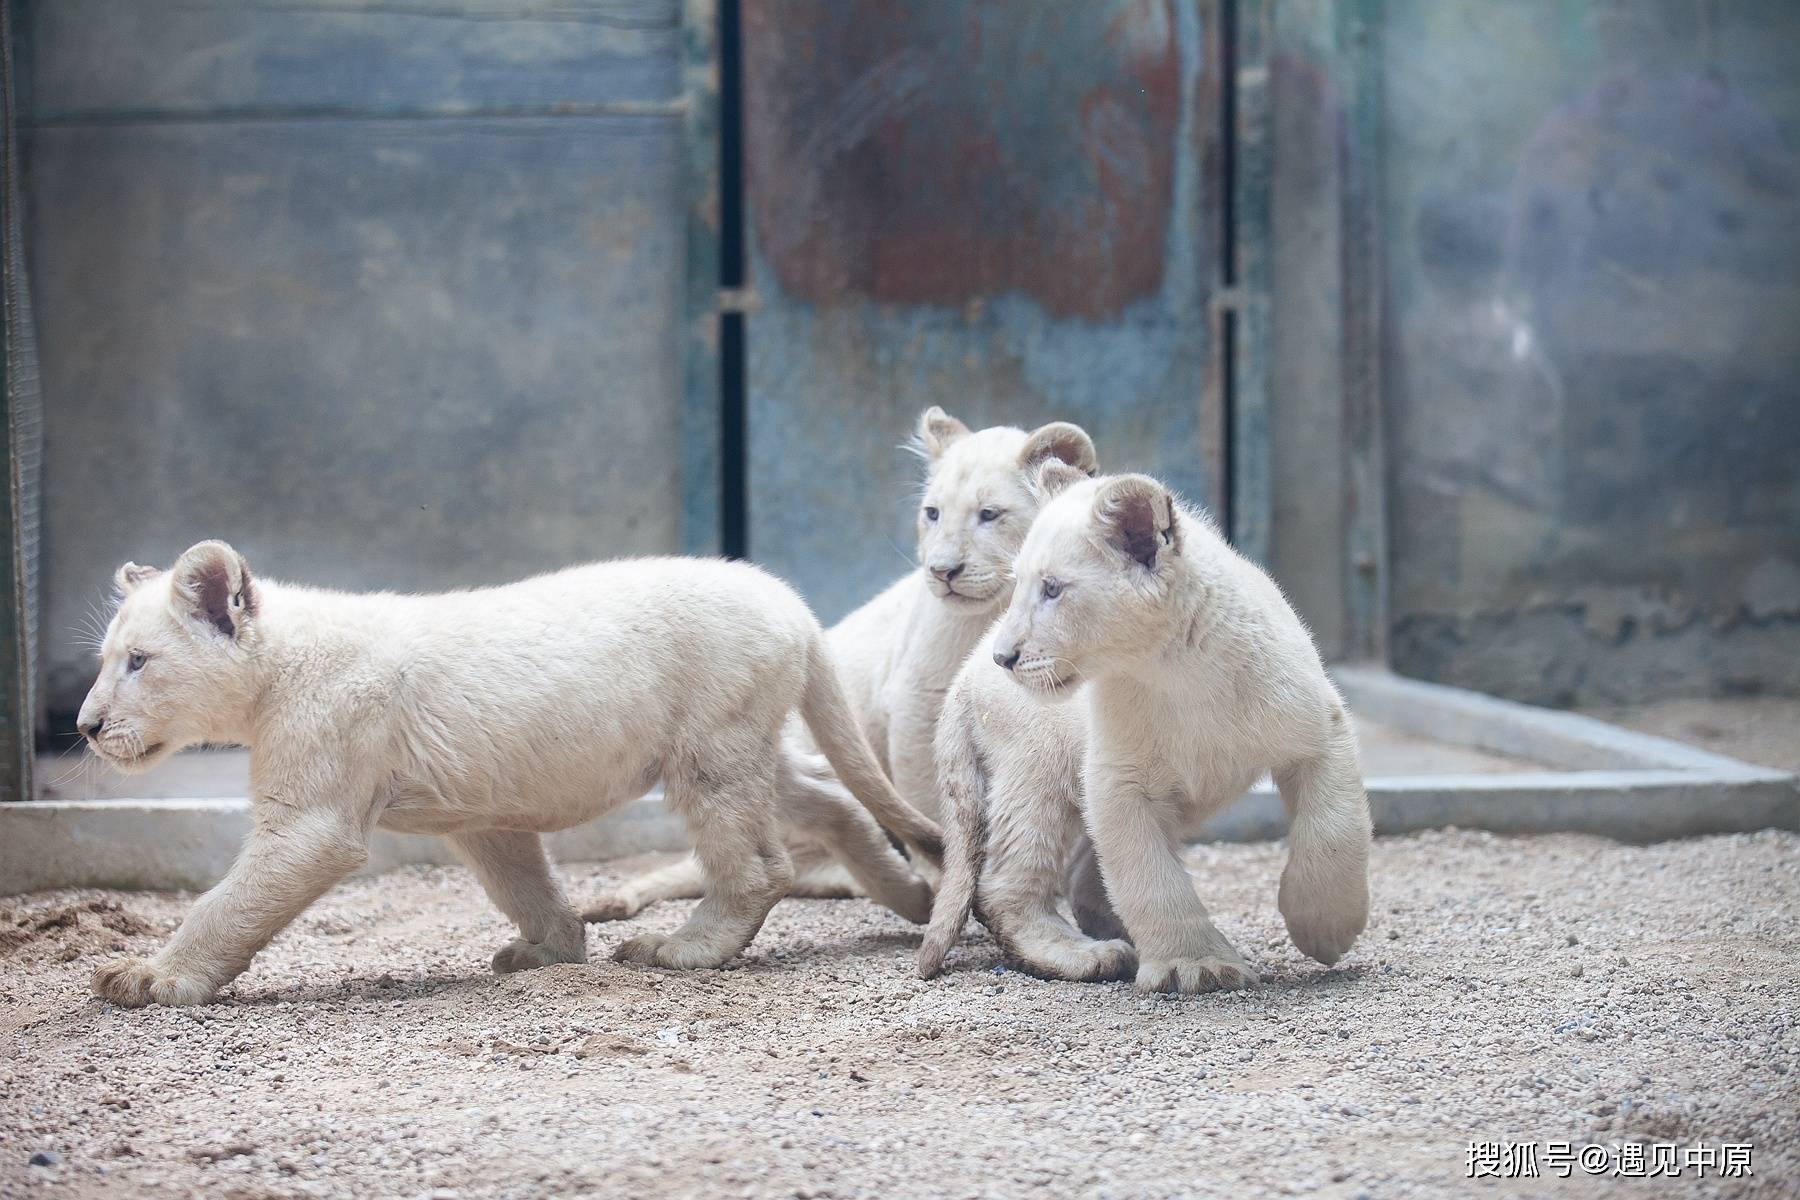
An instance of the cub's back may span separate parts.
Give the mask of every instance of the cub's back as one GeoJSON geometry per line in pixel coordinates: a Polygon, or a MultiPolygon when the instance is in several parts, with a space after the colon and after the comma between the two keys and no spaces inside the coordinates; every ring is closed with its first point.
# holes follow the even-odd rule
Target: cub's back
{"type": "Polygon", "coordinates": [[[644,558],[578,567],[496,588],[417,598],[408,633],[392,651],[401,661],[407,691],[442,706],[448,694],[462,697],[456,708],[506,709],[520,719],[555,719],[556,712],[600,704],[616,710],[639,708],[648,719],[666,719],[694,703],[739,704],[763,689],[788,690],[803,676],[817,625],[803,601],[787,585],[751,565],[710,559],[644,558]]]}
{"type": "Polygon", "coordinates": [[[576,660],[589,657],[589,650],[630,650],[649,655],[693,649],[733,657],[740,653],[805,647],[818,627],[805,603],[788,585],[750,564],[713,559],[667,557],[618,560],[576,567],[498,587],[420,598],[427,603],[422,618],[431,637],[536,657],[540,647],[554,647],[576,660]]]}

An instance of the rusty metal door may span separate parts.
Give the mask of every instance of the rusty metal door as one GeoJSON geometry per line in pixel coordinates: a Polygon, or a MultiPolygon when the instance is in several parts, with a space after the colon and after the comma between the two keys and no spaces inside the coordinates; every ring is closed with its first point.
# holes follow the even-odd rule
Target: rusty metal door
{"type": "Polygon", "coordinates": [[[742,11],[743,157],[749,303],[745,403],[748,554],[798,585],[825,618],[833,620],[909,568],[917,465],[899,450],[923,407],[940,404],[972,425],[1076,420],[1093,433],[1105,468],[1150,470],[1199,503],[1223,504],[1226,431],[1216,306],[1224,254],[1220,5],[1209,0],[744,0],[742,11]]]}

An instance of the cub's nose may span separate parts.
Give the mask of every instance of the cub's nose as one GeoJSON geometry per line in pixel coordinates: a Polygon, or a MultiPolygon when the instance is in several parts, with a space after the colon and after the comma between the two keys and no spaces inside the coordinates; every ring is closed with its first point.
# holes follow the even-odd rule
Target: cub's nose
{"type": "Polygon", "coordinates": [[[1018,648],[1014,648],[1009,651],[994,651],[993,656],[994,662],[999,666],[1010,671],[1014,668],[1021,658],[1021,653],[1018,648]]]}
{"type": "Polygon", "coordinates": [[[100,735],[104,725],[104,718],[97,718],[90,721],[78,723],[78,731],[90,741],[97,740],[100,735]]]}
{"type": "Polygon", "coordinates": [[[949,567],[942,567],[934,566],[930,568],[930,573],[941,582],[948,583],[956,579],[963,571],[966,564],[959,563],[949,567]]]}

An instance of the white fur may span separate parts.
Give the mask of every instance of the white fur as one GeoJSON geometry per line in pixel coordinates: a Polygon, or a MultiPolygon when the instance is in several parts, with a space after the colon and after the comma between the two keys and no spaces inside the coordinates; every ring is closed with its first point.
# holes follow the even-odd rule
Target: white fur
{"type": "Polygon", "coordinates": [[[1053,850],[1068,843],[1069,806],[1082,802],[1108,896],[1138,954],[1139,988],[1189,992],[1254,983],[1257,975],[1213,925],[1180,861],[1181,840],[1265,773],[1272,771],[1293,824],[1278,902],[1296,946],[1321,962],[1336,962],[1366,924],[1370,818],[1349,717],[1305,629],[1272,580],[1225,544],[1204,516],[1177,503],[1160,483],[1139,475],[1087,480],[1047,464],[1039,482],[1056,497],[1042,510],[1017,559],[1015,597],[990,642],[995,665],[972,661],[959,680],[940,733],[946,789],[956,804],[992,804],[980,822],[960,816],[948,822],[945,882],[921,958],[921,971],[935,972],[972,901],[987,906],[993,889],[1022,896],[1002,915],[1000,937],[1016,945],[1026,928],[1047,945],[1035,966],[1055,974],[1084,953],[1090,965],[1103,952],[1079,946],[1050,908],[1060,870],[1053,850]],[[995,690],[1003,675],[1040,700],[1074,702],[1027,713],[995,690]],[[994,838],[1017,824],[1055,830],[1034,853],[994,838]],[[970,747],[980,751],[988,774],[973,796],[966,778],[970,747]],[[948,728],[951,712],[972,728],[960,747],[948,728]],[[1077,756],[1083,762],[1079,789],[1065,775],[1077,756]],[[985,846],[968,844],[983,825],[989,829],[985,846]]]}
{"type": "Polygon", "coordinates": [[[791,588],[751,566],[696,559],[639,559],[581,567],[503,587],[437,595],[352,595],[252,580],[242,557],[221,542],[194,546],[169,573],[121,570],[122,603],[104,638],[100,675],[80,714],[99,755],[125,770],[143,769],[182,746],[207,741],[250,746],[253,833],[225,881],[201,897],[170,943],[150,961],[109,964],[94,977],[99,993],[125,1004],[203,1002],[244,969],[266,941],[342,875],[362,864],[373,827],[450,836],[522,936],[494,956],[496,971],[585,960],[584,929],[553,879],[537,834],[582,823],[664,781],[668,802],[687,819],[714,886],[680,931],[628,940],[614,957],[681,968],[721,964],[745,945],[792,880],[773,801],[786,760],[776,753],[782,724],[797,707],[852,792],[913,845],[929,850],[937,827],[899,802],[852,720],[817,623],[791,588]]]}
{"type": "MultiPolygon", "coordinates": [[[[1097,469],[1092,442],[1079,427],[1056,421],[1031,432],[1000,426],[974,432],[935,406],[921,415],[915,444],[929,471],[918,507],[917,568],[835,625],[827,636],[850,702],[901,796],[913,807],[935,816],[938,802],[932,743],[943,698],[952,678],[1012,595],[1011,563],[1043,500],[1034,480],[1038,466],[1053,458],[1087,474],[1097,469]]],[[[779,794],[798,874],[792,895],[848,896],[860,890],[913,920],[922,922],[931,914],[931,894],[908,870],[861,809],[844,796],[803,729],[791,725],[783,749],[795,766],[779,794]]],[[[705,874],[691,857],[601,893],[584,913],[589,920],[623,919],[660,900],[703,895],[705,874]]]]}
{"type": "Polygon", "coordinates": [[[921,975],[934,978],[972,911],[979,917],[1016,967],[1041,976],[1071,980],[1116,979],[1134,970],[1136,961],[1092,869],[1093,855],[1082,829],[1081,778],[1087,727],[1080,705],[1045,705],[1013,683],[983,645],[969,656],[950,689],[937,729],[936,752],[944,809],[944,864],[931,924],[918,956],[921,975]],[[1072,926],[1057,909],[1066,879],[1078,926],[1072,926]],[[1070,870],[1072,862],[1085,865],[1080,874],[1070,870]]]}

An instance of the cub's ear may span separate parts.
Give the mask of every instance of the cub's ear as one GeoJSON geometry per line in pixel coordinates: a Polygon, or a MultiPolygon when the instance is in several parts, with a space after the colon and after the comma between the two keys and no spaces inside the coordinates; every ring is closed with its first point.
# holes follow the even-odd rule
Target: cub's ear
{"type": "Polygon", "coordinates": [[[1086,480],[1089,476],[1086,472],[1056,457],[1051,457],[1042,462],[1035,476],[1035,489],[1044,500],[1048,500],[1072,485],[1086,480]]]}
{"type": "Polygon", "coordinates": [[[916,437],[917,444],[929,461],[936,461],[951,445],[969,435],[970,431],[960,420],[947,414],[939,406],[931,406],[920,416],[916,437]]]}
{"type": "Polygon", "coordinates": [[[1173,496],[1158,481],[1144,475],[1125,475],[1109,481],[1097,492],[1095,514],[1109,543],[1147,569],[1155,570],[1160,556],[1172,557],[1180,552],[1179,533],[1175,520],[1173,496]]]}
{"type": "Polygon", "coordinates": [[[1096,451],[1088,434],[1078,426],[1065,422],[1052,422],[1041,427],[1030,434],[1021,452],[1020,463],[1028,468],[1048,460],[1056,460],[1075,468],[1089,476],[1095,474],[1098,468],[1096,451]]]}
{"type": "Polygon", "coordinates": [[[207,541],[196,544],[182,555],[173,569],[175,604],[186,616],[212,627],[228,638],[236,638],[255,613],[257,605],[256,588],[244,557],[223,541],[207,541]]]}
{"type": "Polygon", "coordinates": [[[127,562],[119,568],[114,577],[113,583],[115,597],[121,601],[144,583],[162,573],[160,569],[127,562]]]}

